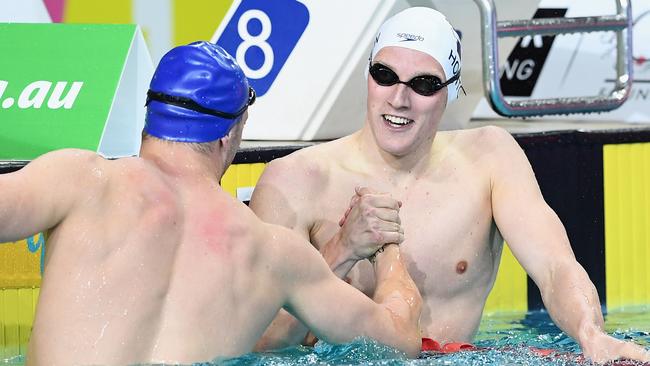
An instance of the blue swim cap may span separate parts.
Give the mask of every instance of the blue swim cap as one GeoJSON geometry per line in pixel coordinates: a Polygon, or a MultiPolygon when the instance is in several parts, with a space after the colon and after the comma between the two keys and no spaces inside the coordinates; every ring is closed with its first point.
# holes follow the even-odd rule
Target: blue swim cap
{"type": "Polygon", "coordinates": [[[241,120],[241,116],[254,100],[254,91],[249,86],[247,78],[232,56],[219,46],[205,41],[201,41],[174,48],[164,55],[158,65],[151,81],[147,99],[146,123],[144,129],[146,133],[161,139],[182,142],[200,143],[213,141],[227,135],[233,125],[241,120]]]}

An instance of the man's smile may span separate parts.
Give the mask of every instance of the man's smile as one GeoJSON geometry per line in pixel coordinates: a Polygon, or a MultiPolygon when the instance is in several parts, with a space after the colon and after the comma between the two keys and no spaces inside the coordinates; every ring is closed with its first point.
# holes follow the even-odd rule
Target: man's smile
{"type": "Polygon", "coordinates": [[[414,122],[413,120],[403,117],[386,114],[381,115],[387,123],[388,122],[391,126],[398,127],[405,126],[410,124],[414,122]]]}

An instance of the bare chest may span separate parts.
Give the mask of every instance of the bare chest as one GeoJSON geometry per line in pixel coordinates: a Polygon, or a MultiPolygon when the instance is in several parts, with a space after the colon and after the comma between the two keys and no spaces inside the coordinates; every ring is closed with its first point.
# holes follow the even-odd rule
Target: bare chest
{"type": "MultiPolygon", "coordinates": [[[[366,185],[379,191],[388,192],[403,203],[400,214],[405,237],[401,250],[410,273],[424,297],[447,298],[451,299],[479,288],[487,288],[492,281],[501,245],[495,245],[492,240],[495,233],[492,216],[489,184],[477,179],[464,179],[460,173],[443,179],[418,180],[402,186],[375,181],[351,180],[335,188],[336,192],[351,192],[347,195],[339,194],[339,200],[332,200],[333,193],[318,202],[320,214],[314,223],[311,233],[312,243],[318,247],[322,246],[339,230],[338,221],[347,207],[355,185],[366,185]]],[[[374,278],[371,266],[364,261],[358,263],[349,276],[355,285],[369,295],[374,290],[374,278]]]]}

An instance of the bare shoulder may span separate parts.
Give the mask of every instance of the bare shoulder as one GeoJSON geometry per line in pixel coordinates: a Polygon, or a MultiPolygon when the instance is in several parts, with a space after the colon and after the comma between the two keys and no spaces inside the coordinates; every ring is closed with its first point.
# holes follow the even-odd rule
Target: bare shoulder
{"type": "Polygon", "coordinates": [[[341,140],[335,140],[329,142],[321,143],[300,149],[284,157],[276,159],[269,163],[264,173],[269,178],[274,178],[291,176],[292,179],[305,179],[315,181],[320,181],[327,177],[331,164],[336,162],[343,146],[341,140]]]}
{"type": "Polygon", "coordinates": [[[46,153],[33,160],[29,165],[33,166],[48,167],[53,169],[57,169],[61,167],[65,167],[64,171],[68,172],[81,171],[85,170],[90,166],[92,166],[105,159],[94,152],[88,150],[78,149],[61,149],[46,153]]]}
{"type": "Polygon", "coordinates": [[[79,207],[78,202],[87,202],[102,193],[106,182],[105,176],[101,173],[107,161],[95,152],[81,149],[62,149],[43,154],[12,175],[7,177],[13,180],[14,191],[30,195],[46,213],[48,206],[58,219],[47,220],[49,224],[57,223],[71,212],[73,207],[79,207]]]}
{"type": "Polygon", "coordinates": [[[134,175],[144,175],[154,173],[151,168],[151,164],[147,164],[143,159],[136,157],[116,159],[114,160],[107,159],[96,153],[91,151],[80,149],[62,149],[47,153],[39,157],[27,165],[43,170],[52,171],[53,174],[58,174],[64,176],[80,185],[86,185],[95,182],[113,182],[122,177],[126,177],[134,175]]]}
{"type": "Polygon", "coordinates": [[[257,185],[262,188],[272,186],[274,191],[279,191],[286,195],[290,195],[303,197],[310,194],[320,192],[326,187],[330,178],[330,174],[333,165],[337,163],[337,158],[341,153],[341,147],[344,145],[338,140],[319,144],[300,149],[282,158],[275,159],[268,164],[263,173],[257,185]]]}
{"type": "Polygon", "coordinates": [[[461,130],[445,131],[441,132],[442,135],[446,134],[456,141],[460,144],[468,146],[476,146],[476,148],[483,150],[488,149],[492,149],[496,147],[512,147],[517,144],[511,134],[506,130],[497,126],[490,125],[481,127],[461,130]]]}
{"type": "Polygon", "coordinates": [[[44,181],[55,182],[62,186],[69,184],[79,184],[82,182],[87,182],[92,177],[96,167],[104,163],[105,159],[91,151],[80,149],[62,149],[46,153],[33,160],[22,169],[17,172],[19,176],[23,176],[28,179],[33,179],[35,176],[44,181]]]}
{"type": "Polygon", "coordinates": [[[510,132],[501,127],[490,125],[492,126],[486,126],[474,129],[469,131],[474,131],[477,136],[478,142],[486,143],[486,147],[491,148],[497,147],[509,149],[518,148],[519,146],[515,139],[513,137],[510,132]]]}
{"type": "Polygon", "coordinates": [[[464,152],[471,158],[479,158],[491,160],[495,159],[500,160],[506,159],[509,155],[523,152],[511,134],[506,130],[500,127],[494,126],[485,126],[477,128],[441,132],[442,137],[445,139],[457,149],[464,152]]]}

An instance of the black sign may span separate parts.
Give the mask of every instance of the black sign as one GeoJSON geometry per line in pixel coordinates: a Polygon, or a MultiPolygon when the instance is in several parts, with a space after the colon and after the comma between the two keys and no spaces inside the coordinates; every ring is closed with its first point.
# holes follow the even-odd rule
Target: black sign
{"type": "MultiPolygon", "coordinates": [[[[500,85],[504,96],[513,96],[530,97],[547,58],[553,43],[556,36],[528,36],[522,37],[508,58],[500,77],[500,85]]],[[[564,17],[568,9],[564,8],[543,8],[537,10],[532,18],[555,18],[564,17]]]]}

